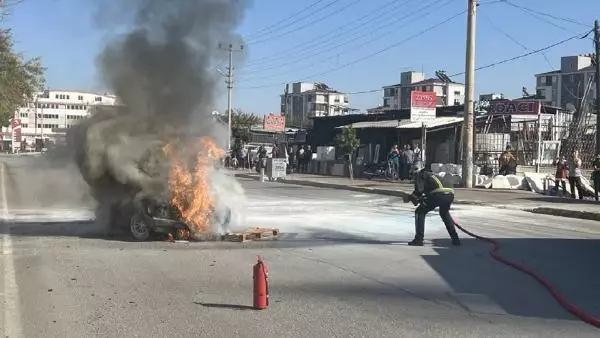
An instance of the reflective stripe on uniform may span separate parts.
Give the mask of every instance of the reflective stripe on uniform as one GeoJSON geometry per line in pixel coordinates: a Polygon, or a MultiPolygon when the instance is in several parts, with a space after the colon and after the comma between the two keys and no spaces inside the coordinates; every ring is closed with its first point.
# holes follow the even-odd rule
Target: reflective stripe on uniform
{"type": "Polygon", "coordinates": [[[438,186],[439,187],[431,191],[431,193],[446,193],[444,194],[450,193],[454,193],[454,190],[451,188],[445,188],[439,179],[434,175],[431,176],[438,186]]]}

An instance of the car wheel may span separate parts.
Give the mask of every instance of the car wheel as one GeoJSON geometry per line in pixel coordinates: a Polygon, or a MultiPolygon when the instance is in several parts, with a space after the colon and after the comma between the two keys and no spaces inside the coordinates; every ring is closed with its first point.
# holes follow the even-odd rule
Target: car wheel
{"type": "Polygon", "coordinates": [[[149,239],[151,234],[151,230],[144,217],[137,213],[131,217],[130,222],[130,231],[135,240],[141,241],[145,241],[149,239]]]}

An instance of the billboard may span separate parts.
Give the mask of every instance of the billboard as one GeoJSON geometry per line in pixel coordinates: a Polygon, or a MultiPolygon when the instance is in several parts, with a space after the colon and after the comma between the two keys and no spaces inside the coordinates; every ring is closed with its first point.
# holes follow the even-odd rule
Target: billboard
{"type": "Polygon", "coordinates": [[[488,114],[504,115],[539,115],[541,106],[540,101],[534,100],[501,100],[499,101],[490,101],[489,109],[488,114]]]}
{"type": "Polygon", "coordinates": [[[14,119],[11,121],[12,137],[12,147],[14,152],[17,149],[21,148],[22,136],[21,120],[19,119],[14,119]]]}
{"type": "Polygon", "coordinates": [[[435,92],[411,91],[411,105],[410,118],[411,122],[422,122],[424,123],[433,120],[435,120],[436,116],[437,96],[435,92]]]}
{"type": "Polygon", "coordinates": [[[263,130],[264,129],[268,131],[279,132],[283,132],[285,129],[285,116],[281,115],[276,115],[271,113],[269,114],[264,116],[263,130]]]}

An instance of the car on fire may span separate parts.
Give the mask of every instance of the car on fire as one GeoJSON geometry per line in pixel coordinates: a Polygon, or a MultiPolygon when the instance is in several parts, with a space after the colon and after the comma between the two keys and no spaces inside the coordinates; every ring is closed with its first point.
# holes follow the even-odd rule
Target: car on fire
{"type": "MultiPolygon", "coordinates": [[[[182,219],[181,215],[175,207],[164,201],[159,201],[149,198],[140,198],[129,201],[123,201],[112,206],[111,211],[111,223],[118,228],[115,230],[128,232],[136,241],[146,241],[151,240],[161,235],[164,236],[172,235],[174,239],[184,240],[190,238],[191,232],[191,228],[182,219]]],[[[210,217],[212,223],[224,226],[228,225],[231,220],[231,208],[225,207],[224,212],[218,212],[212,209],[210,217]]]]}

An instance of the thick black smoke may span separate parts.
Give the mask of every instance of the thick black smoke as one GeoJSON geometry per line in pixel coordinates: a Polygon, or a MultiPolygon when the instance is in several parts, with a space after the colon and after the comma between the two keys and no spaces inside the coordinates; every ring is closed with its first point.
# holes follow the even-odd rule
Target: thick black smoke
{"type": "MultiPolygon", "coordinates": [[[[223,87],[223,79],[215,71],[216,65],[226,60],[227,53],[217,47],[222,43],[241,42],[233,31],[241,21],[248,2],[241,0],[102,0],[102,9],[109,9],[103,18],[112,24],[122,24],[130,28],[127,33],[109,42],[98,58],[99,73],[107,87],[117,95],[121,105],[116,108],[97,109],[93,116],[69,132],[69,141],[76,154],[76,161],[82,175],[100,206],[97,217],[100,222],[106,222],[106,208],[117,201],[141,194],[164,199],[168,193],[167,185],[169,164],[162,150],[164,143],[202,136],[211,136],[223,147],[227,142],[226,127],[212,119],[216,94],[223,87]]],[[[213,176],[213,188],[221,200],[229,198],[222,191],[231,191],[232,187],[222,188],[233,183],[216,172],[213,176]]],[[[188,156],[196,156],[191,150],[188,156]]],[[[233,190],[241,191],[238,185],[233,190]]]]}

